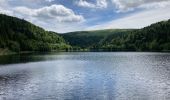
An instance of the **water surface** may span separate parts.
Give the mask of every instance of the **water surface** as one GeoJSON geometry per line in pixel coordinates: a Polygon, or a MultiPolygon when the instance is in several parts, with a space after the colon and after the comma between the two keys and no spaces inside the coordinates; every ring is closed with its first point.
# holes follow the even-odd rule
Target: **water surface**
{"type": "Polygon", "coordinates": [[[78,100],[137,100],[170,100],[170,53],[147,53],[119,52],[111,53],[103,52],[96,53],[92,52],[80,53],[82,52],[76,53],[60,53],[38,54],[29,54],[6,56],[0,56],[0,100],[66,100],[64,99],[71,100],[69,99],[78,100]]]}

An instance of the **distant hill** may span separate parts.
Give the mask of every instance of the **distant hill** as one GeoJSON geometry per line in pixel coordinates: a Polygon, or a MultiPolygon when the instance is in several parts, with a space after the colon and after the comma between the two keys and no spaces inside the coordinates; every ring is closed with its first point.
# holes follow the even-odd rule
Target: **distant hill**
{"type": "Polygon", "coordinates": [[[6,15],[0,14],[0,50],[3,51],[7,49],[7,51],[9,50],[17,52],[22,51],[45,51],[60,50],[64,50],[71,47],[65,42],[65,40],[56,33],[54,32],[50,32],[46,31],[43,29],[28,22],[24,20],[19,19],[15,17],[8,16],[6,15]]]}
{"type": "Polygon", "coordinates": [[[105,30],[91,31],[73,32],[65,34],[62,35],[66,41],[70,43],[73,47],[79,47],[85,49],[89,49],[95,51],[170,51],[170,20],[166,21],[163,21],[156,23],[144,28],[140,29],[135,29],[137,30],[131,29],[115,29],[105,30]]]}
{"type": "Polygon", "coordinates": [[[132,29],[105,29],[107,30],[102,30],[88,31],[84,31],[72,32],[63,34],[60,36],[63,36],[65,40],[69,43],[74,47],[79,47],[84,49],[91,48],[94,46],[95,46],[100,43],[105,39],[114,34],[125,34],[130,31],[132,31],[132,29]]]}

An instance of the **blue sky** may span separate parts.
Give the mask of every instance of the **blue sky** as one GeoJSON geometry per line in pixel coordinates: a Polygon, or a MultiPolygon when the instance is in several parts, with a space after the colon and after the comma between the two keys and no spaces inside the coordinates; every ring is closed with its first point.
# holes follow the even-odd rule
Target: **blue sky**
{"type": "Polygon", "coordinates": [[[108,29],[112,28],[113,29],[132,28],[141,28],[149,25],[156,22],[164,20],[170,19],[170,0],[0,0],[0,13],[1,13],[21,18],[31,22],[35,24],[48,30],[57,32],[62,33],[74,31],[91,30],[108,29]]]}

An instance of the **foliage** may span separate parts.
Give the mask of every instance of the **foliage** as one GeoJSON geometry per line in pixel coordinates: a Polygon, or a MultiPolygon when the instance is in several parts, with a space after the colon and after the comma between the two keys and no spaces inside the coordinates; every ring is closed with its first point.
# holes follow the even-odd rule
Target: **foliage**
{"type": "Polygon", "coordinates": [[[82,48],[83,49],[87,49],[96,47],[96,45],[103,41],[107,38],[108,39],[110,35],[116,34],[117,32],[117,34],[126,33],[127,31],[131,31],[130,30],[124,29],[107,29],[109,30],[104,30],[88,31],[84,31],[74,32],[62,34],[61,36],[63,36],[65,40],[69,43],[70,43],[70,45],[82,48]]]}
{"type": "Polygon", "coordinates": [[[2,14],[0,14],[0,48],[7,48],[11,50],[16,52],[23,51],[45,51],[60,50],[64,50],[71,47],[67,44],[66,44],[65,40],[56,33],[52,32],[45,31],[45,30],[30,23],[24,20],[19,19],[14,17],[7,16],[2,14]]]}
{"type": "Polygon", "coordinates": [[[114,30],[106,30],[90,31],[76,32],[68,33],[63,35],[64,39],[68,42],[73,46],[76,46],[84,49],[88,49],[98,51],[170,51],[170,20],[166,21],[164,21],[156,23],[144,28],[140,29],[135,29],[137,30],[132,29],[128,30],[125,29],[121,30],[122,29],[114,30]]]}
{"type": "Polygon", "coordinates": [[[24,20],[19,19],[14,17],[7,16],[2,14],[0,14],[0,47],[1,51],[3,50],[7,50],[16,52],[25,51],[51,51],[56,50],[60,51],[62,50],[69,51],[73,50],[74,51],[170,51],[170,20],[156,23],[144,28],[140,29],[110,29],[106,30],[86,31],[74,32],[63,34],[58,34],[54,32],[45,31],[45,30],[30,23],[24,20]]]}

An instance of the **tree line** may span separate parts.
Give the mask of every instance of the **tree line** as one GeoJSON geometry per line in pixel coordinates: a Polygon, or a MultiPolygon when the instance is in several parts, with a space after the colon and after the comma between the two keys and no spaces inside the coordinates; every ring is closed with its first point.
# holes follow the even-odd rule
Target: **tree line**
{"type": "Polygon", "coordinates": [[[170,51],[170,20],[166,21],[163,21],[156,23],[144,28],[140,29],[118,29],[108,30],[90,31],[76,32],[68,33],[63,35],[64,39],[69,43],[75,48],[81,48],[87,50],[87,49],[91,51],[170,51]],[[101,35],[101,34],[105,34],[106,35],[101,35]],[[99,33],[98,35],[95,33],[99,33]]]}
{"type": "Polygon", "coordinates": [[[15,52],[26,51],[54,51],[52,50],[59,51],[170,51],[170,20],[158,22],[147,27],[140,29],[112,29],[104,30],[90,31],[70,32],[72,33],[59,34],[54,32],[46,31],[45,30],[22,19],[1,14],[0,15],[0,50],[4,49],[8,49],[15,52]]]}
{"type": "Polygon", "coordinates": [[[8,16],[6,15],[0,14],[0,48],[8,49],[12,51],[18,52],[23,51],[44,51],[61,50],[66,50],[71,47],[71,46],[67,44],[63,38],[56,33],[54,32],[45,31],[45,30],[28,22],[24,20],[13,17],[8,16]]]}

